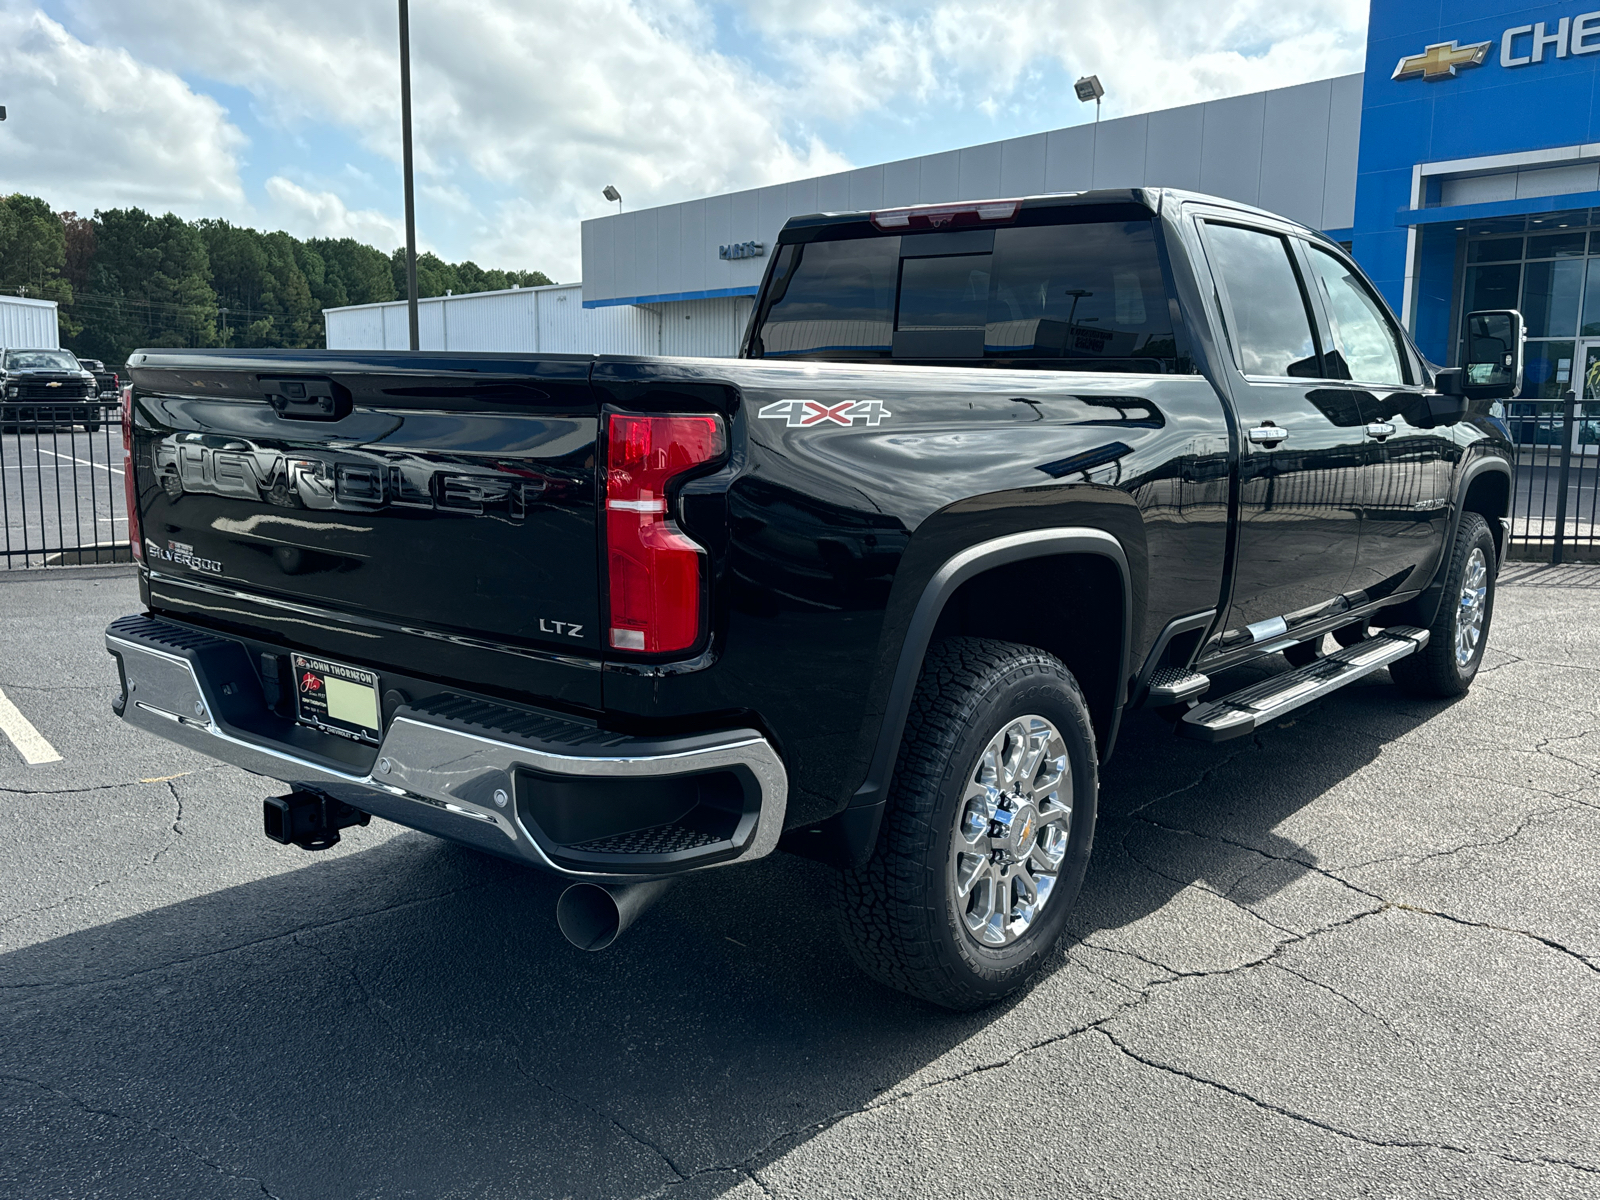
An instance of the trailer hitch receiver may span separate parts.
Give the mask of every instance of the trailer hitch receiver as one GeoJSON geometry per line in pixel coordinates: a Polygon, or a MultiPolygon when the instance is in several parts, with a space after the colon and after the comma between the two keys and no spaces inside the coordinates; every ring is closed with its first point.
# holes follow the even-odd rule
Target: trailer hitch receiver
{"type": "Polygon", "coordinates": [[[315,851],[331,848],[340,841],[339,830],[353,826],[367,826],[371,815],[323,793],[308,789],[301,789],[284,796],[266,798],[263,802],[264,830],[268,838],[285,845],[297,845],[306,850],[315,851]]]}

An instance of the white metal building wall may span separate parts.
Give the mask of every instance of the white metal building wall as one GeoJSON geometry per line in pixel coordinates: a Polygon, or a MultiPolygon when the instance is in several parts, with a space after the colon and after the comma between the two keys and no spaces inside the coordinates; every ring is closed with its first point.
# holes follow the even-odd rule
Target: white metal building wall
{"type": "Polygon", "coordinates": [[[0,348],[31,349],[59,349],[59,329],[57,305],[55,301],[7,296],[0,296],[0,348]]]}
{"type": "MultiPolygon", "coordinates": [[[[754,303],[754,297],[740,296],[678,302],[648,307],[658,314],[661,326],[661,354],[697,357],[730,357],[736,354],[754,303]]],[[[606,312],[605,307],[590,312],[606,312]]]]}
{"type": "MultiPolygon", "coordinates": [[[[749,296],[644,307],[619,305],[585,310],[581,283],[432,298],[419,301],[419,336],[422,350],[668,355],[704,357],[729,356],[735,354],[754,301],[749,296]]],[[[324,310],[327,346],[331,349],[405,349],[410,345],[405,301],[324,310]]]]}
{"type": "Polygon", "coordinates": [[[721,259],[718,247],[753,240],[770,246],[788,217],[812,213],[1103,188],[1168,187],[1214,194],[1266,208],[1322,230],[1353,226],[1362,87],[1360,74],[1050,131],[819,177],[592,219],[582,223],[582,256],[585,302],[648,304],[684,302],[722,291],[754,292],[766,264],[766,258],[721,259]]]}

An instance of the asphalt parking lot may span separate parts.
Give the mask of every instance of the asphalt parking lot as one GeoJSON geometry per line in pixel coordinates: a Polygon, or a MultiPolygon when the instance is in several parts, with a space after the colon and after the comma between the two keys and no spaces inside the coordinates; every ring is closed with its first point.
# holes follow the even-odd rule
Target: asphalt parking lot
{"type": "Polygon", "coordinates": [[[685,881],[608,953],[570,949],[553,927],[557,881],[376,821],[322,855],[277,846],[260,835],[260,799],[273,785],[124,729],[109,710],[115,671],[99,636],[108,620],[138,607],[132,577],[116,568],[0,574],[0,688],[61,758],[32,767],[0,738],[0,1197],[813,1197],[1592,1197],[1600,1185],[1600,568],[1513,568],[1503,578],[1486,668],[1469,697],[1451,705],[1404,700],[1381,673],[1245,741],[1213,746],[1177,741],[1158,717],[1135,714],[1103,779],[1101,831],[1070,941],[1031,994],[982,1014],[954,1017],[881,990],[854,973],[834,940],[825,869],[787,857],[685,881]]]}

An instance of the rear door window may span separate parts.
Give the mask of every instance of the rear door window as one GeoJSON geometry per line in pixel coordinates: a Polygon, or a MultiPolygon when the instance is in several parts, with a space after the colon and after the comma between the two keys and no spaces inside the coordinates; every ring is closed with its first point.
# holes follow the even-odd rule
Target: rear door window
{"type": "Polygon", "coordinates": [[[1322,377],[1309,311],[1284,237],[1260,230],[1211,222],[1206,225],[1207,248],[1226,291],[1231,312],[1229,329],[1242,374],[1249,376],[1315,378],[1322,377]]]}
{"type": "Polygon", "coordinates": [[[986,330],[985,353],[988,357],[1043,362],[1054,359],[1118,365],[1154,370],[1175,369],[1176,341],[1150,220],[1002,229],[995,234],[995,277],[986,330]]]}
{"type": "Polygon", "coordinates": [[[883,358],[890,356],[899,259],[899,236],[781,245],[769,292],[770,300],[753,349],[758,357],[883,358]]]}
{"type": "Polygon", "coordinates": [[[1135,220],[947,231],[782,245],[751,350],[755,356],[831,359],[889,358],[911,362],[958,362],[968,365],[1168,372],[1182,369],[1151,220],[1135,220]]]}

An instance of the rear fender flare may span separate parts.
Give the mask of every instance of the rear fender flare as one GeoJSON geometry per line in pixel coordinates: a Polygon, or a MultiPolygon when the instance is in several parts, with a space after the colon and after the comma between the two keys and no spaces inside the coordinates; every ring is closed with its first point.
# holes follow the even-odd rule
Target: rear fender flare
{"type": "MultiPolygon", "coordinates": [[[[1133,589],[1127,555],[1121,542],[1112,534],[1094,528],[1060,527],[1015,533],[978,543],[950,557],[926,583],[905,632],[867,776],[844,812],[867,807],[880,812],[898,754],[915,689],[933,630],[946,603],[962,584],[986,570],[1031,558],[1075,554],[1096,555],[1114,563],[1122,583],[1123,627],[1120,675],[1108,744],[1113,737],[1125,698],[1132,638],[1133,589]]],[[[867,852],[876,838],[877,821],[873,818],[867,852]]]]}

